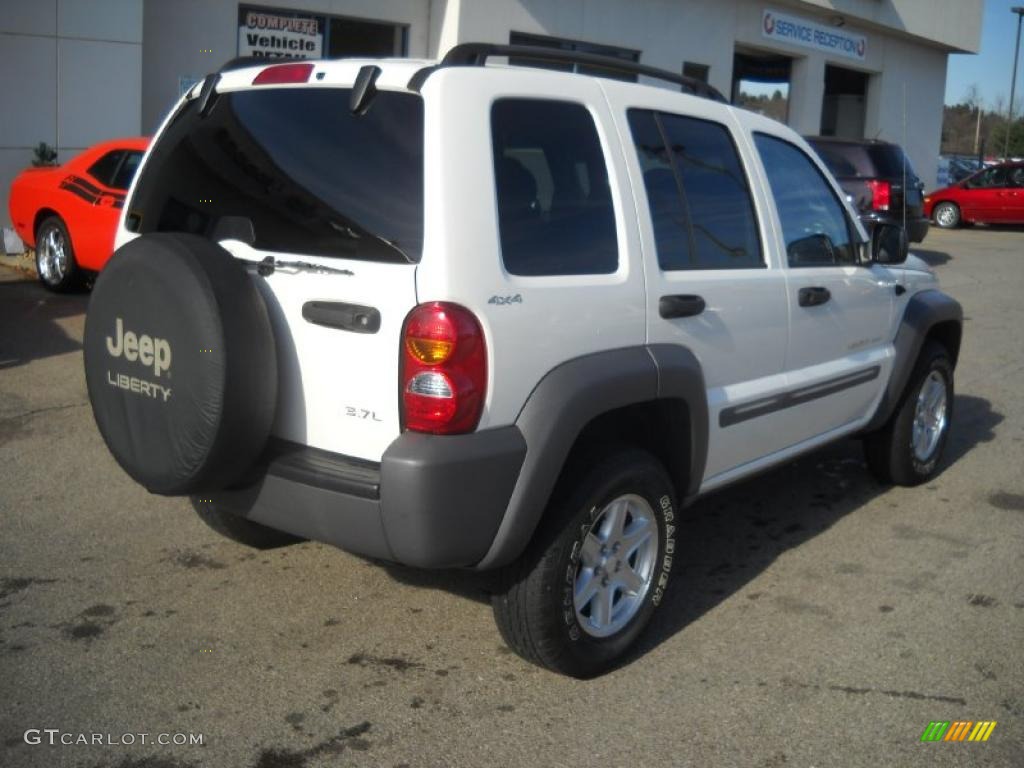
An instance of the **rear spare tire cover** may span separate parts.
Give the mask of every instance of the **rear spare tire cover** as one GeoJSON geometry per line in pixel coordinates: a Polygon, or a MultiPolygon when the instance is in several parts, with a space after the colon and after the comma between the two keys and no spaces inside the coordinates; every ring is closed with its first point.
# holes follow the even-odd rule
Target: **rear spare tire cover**
{"type": "Polygon", "coordinates": [[[97,279],[89,303],[84,335],[84,359],[88,391],[95,419],[107,446],[124,471],[152,492],[167,495],[195,494],[220,489],[238,480],[263,450],[273,419],[277,393],[276,349],[268,313],[259,291],[241,263],[216,243],[194,235],[155,232],[135,239],[118,249],[97,279]]]}

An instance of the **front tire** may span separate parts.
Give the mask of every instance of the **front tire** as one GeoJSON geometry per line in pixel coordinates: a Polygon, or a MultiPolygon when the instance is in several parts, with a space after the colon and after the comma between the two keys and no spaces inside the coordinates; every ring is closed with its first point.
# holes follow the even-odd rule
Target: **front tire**
{"type": "Polygon", "coordinates": [[[942,202],[935,206],[933,213],[934,222],[941,228],[946,229],[953,229],[960,226],[962,217],[960,209],[955,203],[949,202],[942,202]]]}
{"type": "Polygon", "coordinates": [[[71,240],[65,225],[59,216],[49,216],[40,223],[36,233],[36,245],[35,249],[37,274],[44,287],[51,291],[59,293],[68,292],[79,286],[81,277],[81,271],[76,261],[71,240]]]}
{"type": "Polygon", "coordinates": [[[883,429],[867,437],[864,442],[866,460],[872,473],[880,482],[908,486],[915,486],[925,482],[935,475],[944,450],[953,416],[954,385],[953,366],[948,352],[945,347],[935,342],[928,342],[924,347],[908,386],[893,415],[883,429]]]}
{"type": "Polygon", "coordinates": [[[675,520],[673,487],[662,466],[648,452],[622,448],[601,452],[595,460],[567,471],[530,545],[520,560],[503,570],[500,589],[492,600],[496,623],[508,647],[530,662],[573,677],[588,678],[608,670],[620,659],[647,624],[658,605],[662,602],[673,564],[675,520]]]}

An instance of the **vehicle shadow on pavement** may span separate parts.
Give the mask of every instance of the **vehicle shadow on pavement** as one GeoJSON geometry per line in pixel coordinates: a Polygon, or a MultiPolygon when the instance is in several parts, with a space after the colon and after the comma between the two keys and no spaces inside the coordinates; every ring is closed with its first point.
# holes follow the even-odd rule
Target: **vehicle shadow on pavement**
{"type": "Polygon", "coordinates": [[[949,253],[912,247],[911,254],[920,258],[932,267],[944,265],[951,261],[952,257],[949,253]]]}
{"type": "Polygon", "coordinates": [[[57,321],[85,313],[89,297],[86,293],[60,295],[48,292],[36,281],[0,282],[0,371],[25,364],[35,360],[80,350],[82,346],[79,340],[69,336],[57,321]]]}
{"type": "Polygon", "coordinates": [[[444,591],[463,598],[489,605],[491,601],[491,594],[497,589],[498,575],[496,571],[482,572],[467,570],[427,570],[417,569],[391,563],[379,562],[390,578],[405,586],[444,591]]]}
{"type": "MultiPolygon", "coordinates": [[[[842,518],[890,491],[890,487],[878,483],[868,471],[859,440],[845,440],[804,456],[791,463],[697,501],[682,517],[676,551],[677,563],[667,599],[623,665],[628,665],[661,644],[746,586],[781,555],[825,531],[842,518]]],[[[956,395],[953,428],[949,438],[941,472],[946,471],[977,444],[991,441],[1004,416],[993,410],[988,400],[966,395],[956,395]]],[[[816,611],[818,606],[779,605],[780,618],[794,610],[816,611]]],[[[753,602],[766,596],[763,592],[750,592],[742,597],[753,602]]],[[[924,487],[933,491],[931,482],[924,487]]]]}
{"type": "MultiPolygon", "coordinates": [[[[878,483],[868,472],[859,440],[845,440],[804,456],[795,461],[703,498],[682,513],[673,581],[666,600],[639,641],[620,666],[629,665],[744,588],[783,553],[797,547],[830,527],[838,521],[891,489],[878,483]]],[[[992,409],[989,400],[967,395],[956,395],[954,423],[943,464],[943,473],[977,444],[994,440],[996,427],[1005,417],[992,409]]],[[[489,603],[497,581],[497,574],[468,571],[427,571],[383,564],[389,576],[404,585],[444,591],[482,603],[489,603]]],[[[749,593],[746,599],[759,600],[761,593],[749,593]]]]}

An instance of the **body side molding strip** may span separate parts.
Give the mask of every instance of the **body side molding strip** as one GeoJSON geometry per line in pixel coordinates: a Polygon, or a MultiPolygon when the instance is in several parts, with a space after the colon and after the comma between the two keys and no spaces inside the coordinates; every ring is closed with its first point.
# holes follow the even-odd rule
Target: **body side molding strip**
{"type": "Polygon", "coordinates": [[[815,384],[741,405],[723,409],[719,415],[719,425],[723,428],[735,425],[743,422],[831,395],[876,379],[882,370],[878,365],[864,370],[844,375],[815,384]]]}

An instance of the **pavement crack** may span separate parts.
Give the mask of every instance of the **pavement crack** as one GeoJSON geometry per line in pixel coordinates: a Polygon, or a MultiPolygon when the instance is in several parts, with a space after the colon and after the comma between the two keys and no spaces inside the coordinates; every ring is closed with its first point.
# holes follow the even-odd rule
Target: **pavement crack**
{"type": "Polygon", "coordinates": [[[801,682],[785,676],[781,681],[782,687],[793,687],[801,689],[822,690],[822,689],[854,695],[877,694],[883,695],[893,698],[906,698],[917,700],[934,701],[962,706],[967,706],[966,700],[960,697],[931,694],[925,694],[914,691],[900,691],[889,689],[877,689],[868,687],[843,686],[834,684],[824,685],[801,682]]]}
{"type": "Polygon", "coordinates": [[[935,701],[962,706],[966,706],[966,700],[960,697],[926,694],[913,691],[900,691],[884,689],[863,688],[847,686],[829,685],[828,690],[851,694],[863,694],[876,693],[895,698],[907,698],[917,700],[935,701]]]}

